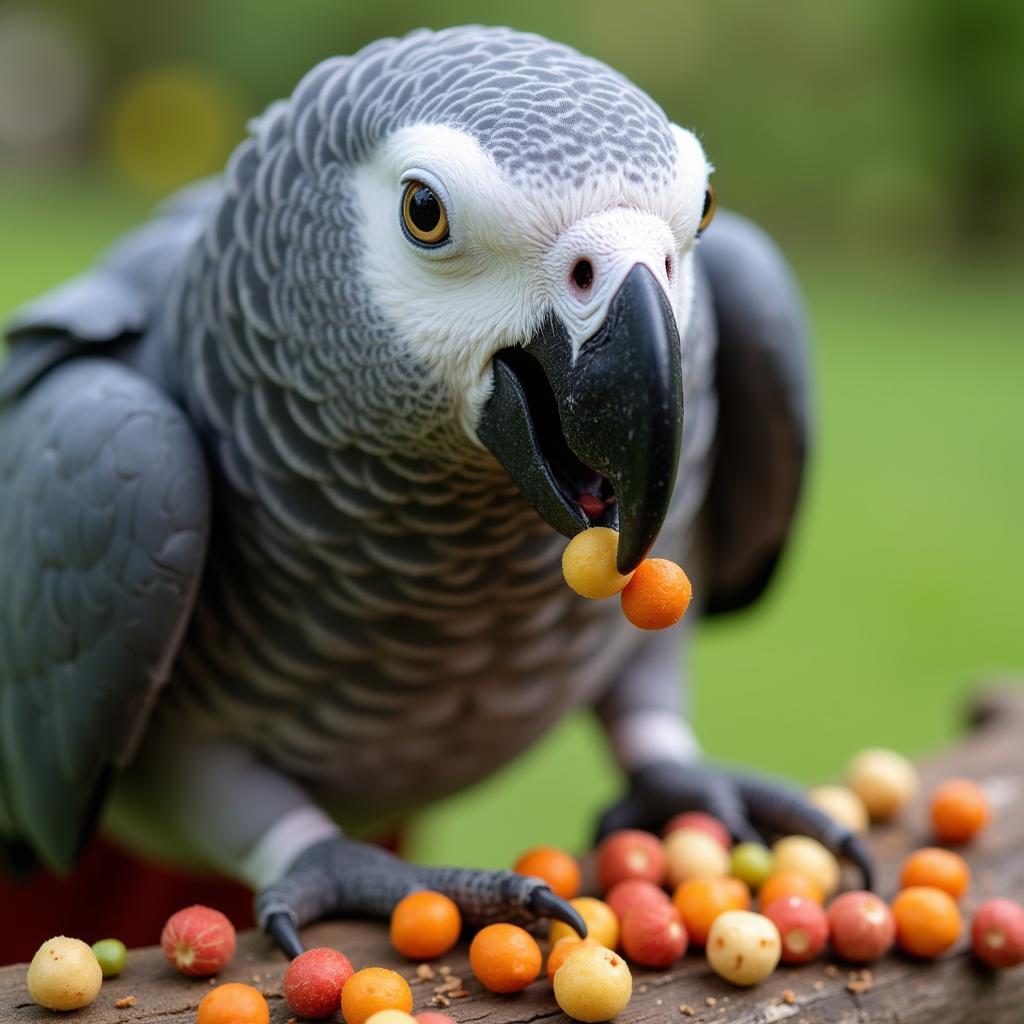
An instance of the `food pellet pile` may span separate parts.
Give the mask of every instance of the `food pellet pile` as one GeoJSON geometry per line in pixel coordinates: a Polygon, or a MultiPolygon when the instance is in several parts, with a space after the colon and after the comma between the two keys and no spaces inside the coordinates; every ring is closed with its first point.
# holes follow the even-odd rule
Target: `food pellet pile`
{"type": "MultiPolygon", "coordinates": [[[[665,971],[686,955],[703,956],[713,972],[738,987],[761,984],[782,965],[807,964],[830,953],[854,968],[846,989],[857,994],[873,986],[870,966],[896,947],[913,958],[928,960],[944,955],[966,930],[960,905],[971,886],[971,870],[962,854],[935,844],[916,850],[902,864],[899,890],[890,902],[868,891],[840,892],[840,865],[826,848],[807,836],[785,836],[769,847],[747,841],[735,846],[724,824],[705,813],[691,812],[672,817],[660,835],[629,828],[607,836],[594,851],[600,895],[580,895],[581,867],[572,855],[548,845],[528,850],[515,861],[515,870],[543,880],[578,911],[589,929],[585,940],[563,922],[552,922],[543,948],[531,932],[510,922],[488,925],[473,936],[468,955],[476,984],[499,996],[511,996],[531,986],[547,985],[556,1004],[573,1019],[586,1022],[606,1021],[625,1011],[634,990],[631,966],[665,971]]],[[[394,950],[417,964],[409,980],[429,987],[428,1010],[413,1017],[414,996],[408,980],[394,970],[368,964],[357,971],[343,952],[323,947],[306,951],[289,965],[282,978],[283,994],[294,1020],[343,1018],[345,1024],[455,1024],[443,1011],[471,993],[473,983],[427,961],[446,955],[464,932],[457,904],[441,893],[419,890],[399,901],[389,926],[394,950]]],[[[268,1024],[268,1004],[259,989],[240,983],[216,984],[212,976],[232,962],[236,935],[227,917],[209,907],[193,906],[171,915],[160,939],[170,970],[213,985],[199,1004],[195,1024],[268,1024]]],[[[26,984],[33,1000],[50,1009],[73,1010],[95,1001],[104,980],[130,970],[132,957],[117,939],[102,939],[93,945],[60,935],[43,943],[29,967],[26,984]]],[[[809,793],[811,801],[849,827],[864,831],[868,822],[898,815],[919,786],[915,768],[891,751],[870,750],[852,759],[845,787],[824,786],[809,793]]],[[[1024,965],[1024,907],[1010,899],[989,899],[978,906],[968,928],[977,961],[991,969],[1024,965]]],[[[929,826],[936,843],[970,840],[988,824],[992,812],[983,789],[969,780],[952,779],[937,787],[929,802],[929,826]]],[[[684,1018],[698,1012],[683,1002],[676,1008],[684,1018]]],[[[792,1004],[797,997],[787,988],[780,1000],[792,1004]]],[[[127,1008],[135,1001],[131,995],[116,1004],[127,1008]]],[[[830,963],[824,973],[835,977],[839,970],[830,963]]]]}

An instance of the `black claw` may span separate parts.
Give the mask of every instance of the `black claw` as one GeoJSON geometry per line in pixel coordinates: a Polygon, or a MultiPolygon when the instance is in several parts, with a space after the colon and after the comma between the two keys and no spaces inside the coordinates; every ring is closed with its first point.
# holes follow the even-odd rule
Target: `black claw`
{"type": "Polygon", "coordinates": [[[868,890],[874,890],[873,868],[870,856],[860,839],[855,835],[851,833],[840,844],[840,854],[854,863],[862,873],[864,882],[864,888],[868,890]]]}
{"type": "Polygon", "coordinates": [[[295,925],[290,917],[284,913],[274,913],[269,916],[266,922],[265,930],[276,942],[289,959],[293,960],[304,952],[304,948],[295,925]]]}
{"type": "Polygon", "coordinates": [[[582,939],[587,937],[587,927],[584,920],[577,910],[547,887],[543,887],[535,890],[528,899],[528,908],[536,917],[549,917],[566,923],[578,933],[582,939]]]}

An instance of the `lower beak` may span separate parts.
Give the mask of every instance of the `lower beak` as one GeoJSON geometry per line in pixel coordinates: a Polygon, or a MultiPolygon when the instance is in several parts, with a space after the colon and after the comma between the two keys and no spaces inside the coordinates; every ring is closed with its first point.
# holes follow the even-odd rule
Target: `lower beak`
{"type": "Polygon", "coordinates": [[[611,301],[605,321],[582,345],[575,360],[567,331],[560,321],[550,316],[525,346],[503,349],[494,356],[494,388],[477,427],[480,440],[495,454],[528,500],[555,529],[570,537],[591,525],[617,525],[620,535],[617,560],[619,573],[630,573],[652,548],[670,505],[679,458],[683,417],[679,333],[663,289],[645,265],[634,265],[611,301]]]}

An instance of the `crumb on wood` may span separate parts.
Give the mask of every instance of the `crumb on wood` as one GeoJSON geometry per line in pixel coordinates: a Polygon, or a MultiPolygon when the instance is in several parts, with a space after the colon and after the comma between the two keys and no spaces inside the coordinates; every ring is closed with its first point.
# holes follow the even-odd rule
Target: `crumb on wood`
{"type": "Polygon", "coordinates": [[[428,963],[420,963],[416,970],[416,981],[429,981],[435,979],[435,973],[433,967],[428,963]]]}
{"type": "Polygon", "coordinates": [[[788,1005],[794,1005],[796,1002],[796,996],[792,989],[786,989],[781,993],[781,997],[784,1003],[788,1005]]]}
{"type": "Polygon", "coordinates": [[[434,987],[433,993],[451,998],[463,998],[468,997],[469,993],[460,977],[450,974],[440,984],[434,987]]]}
{"type": "Polygon", "coordinates": [[[136,1003],[136,997],[133,995],[128,995],[116,1000],[114,1004],[115,1008],[124,1009],[131,1007],[136,1003]]]}
{"type": "Polygon", "coordinates": [[[442,977],[447,977],[452,974],[452,968],[447,965],[443,965],[438,969],[442,977]]]}
{"type": "Polygon", "coordinates": [[[822,980],[817,980],[813,983],[812,988],[816,991],[821,991],[825,988],[825,984],[822,980]]]}
{"type": "Polygon", "coordinates": [[[679,1007],[679,1012],[686,1016],[695,1016],[696,1011],[692,1007],[687,1004],[681,1004],[679,1007]]]}
{"type": "Polygon", "coordinates": [[[435,994],[430,1001],[431,1005],[439,1006],[447,1008],[451,1006],[451,1000],[445,994],[435,994]]]}
{"type": "Polygon", "coordinates": [[[287,1019],[286,1024],[298,1024],[298,1019],[295,1017],[291,1017],[287,1019]]]}
{"type": "Polygon", "coordinates": [[[863,970],[850,972],[850,979],[847,983],[846,990],[854,994],[857,994],[869,991],[873,986],[873,977],[870,970],[865,969],[863,970]]]}
{"type": "Polygon", "coordinates": [[[643,994],[647,992],[647,984],[642,984],[638,987],[637,991],[639,994],[643,994]]]}
{"type": "Polygon", "coordinates": [[[839,976],[839,968],[834,964],[827,964],[824,969],[824,973],[828,976],[833,978],[839,976]]]}
{"type": "Polygon", "coordinates": [[[251,980],[256,983],[261,982],[261,975],[257,973],[251,974],[251,980]]]}
{"type": "Polygon", "coordinates": [[[716,997],[712,996],[705,996],[705,1002],[707,1006],[712,1007],[716,1006],[718,1001],[716,997]]]}

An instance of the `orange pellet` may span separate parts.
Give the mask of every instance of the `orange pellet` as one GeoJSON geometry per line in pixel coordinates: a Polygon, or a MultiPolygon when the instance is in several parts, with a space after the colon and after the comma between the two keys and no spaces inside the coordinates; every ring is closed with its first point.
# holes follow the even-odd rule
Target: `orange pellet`
{"type": "Polygon", "coordinates": [[[553,978],[555,973],[569,955],[579,949],[585,947],[596,946],[600,947],[601,944],[590,938],[581,940],[577,938],[566,937],[558,941],[551,950],[548,956],[546,971],[548,977],[553,978]]]}
{"type": "Polygon", "coordinates": [[[713,922],[721,914],[730,910],[747,910],[750,905],[750,892],[745,883],[738,879],[729,877],[697,877],[684,882],[677,887],[673,896],[673,902],[682,917],[689,940],[698,945],[704,945],[713,922]]]}
{"type": "Polygon", "coordinates": [[[961,931],[961,917],[956,904],[950,895],[937,887],[915,886],[902,890],[893,901],[892,908],[896,924],[897,944],[907,952],[920,958],[935,958],[955,943],[961,931]]]}
{"type": "Polygon", "coordinates": [[[401,955],[418,960],[431,960],[448,952],[457,942],[461,929],[461,916],[457,905],[448,897],[441,893],[427,890],[410,893],[395,906],[390,923],[390,935],[393,946],[401,955]]]}
{"type": "Polygon", "coordinates": [[[936,837],[942,842],[953,843],[965,842],[973,837],[989,820],[990,812],[988,800],[982,788],[975,782],[965,779],[951,779],[937,786],[933,794],[931,804],[931,818],[936,837]]]}
{"type": "Polygon", "coordinates": [[[269,1024],[269,1009],[266,1000],[260,991],[251,986],[239,983],[228,983],[217,986],[207,993],[200,1002],[196,1014],[196,1024],[269,1024]]]}
{"type": "Polygon", "coordinates": [[[925,848],[916,851],[908,856],[903,865],[901,876],[901,887],[929,886],[941,889],[958,901],[970,884],[970,872],[967,864],[962,857],[951,851],[939,848],[925,848]]]}
{"type": "Polygon", "coordinates": [[[412,991],[405,979],[395,971],[379,967],[368,967],[353,974],[343,985],[341,995],[341,1010],[346,1024],[364,1024],[375,1013],[382,1010],[396,1010],[411,1013],[413,1005],[412,991]]]}
{"type": "Polygon", "coordinates": [[[488,989],[497,993],[508,993],[520,991],[531,983],[541,971],[542,957],[539,946],[530,934],[521,927],[505,923],[498,923],[486,927],[477,933],[470,946],[470,964],[476,978],[488,989]]]}
{"type": "Polygon", "coordinates": [[[548,846],[541,846],[532,849],[523,854],[514,865],[514,871],[523,875],[538,877],[547,883],[555,894],[567,900],[571,900],[578,894],[581,882],[581,877],[579,865],[575,858],[560,849],[548,846]]]}
{"type": "Polygon", "coordinates": [[[649,630],[664,629],[677,623],[686,611],[692,596],[691,584],[684,571],[676,564],[666,559],[652,558],[644,561],[637,567],[628,585],[621,592],[621,602],[623,611],[627,619],[636,627],[649,630]]]}
{"type": "Polygon", "coordinates": [[[817,881],[802,873],[791,869],[778,870],[768,877],[759,890],[760,905],[764,907],[784,896],[798,896],[810,899],[820,905],[824,903],[825,895],[821,886],[817,881]]]}

